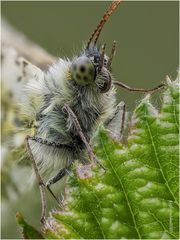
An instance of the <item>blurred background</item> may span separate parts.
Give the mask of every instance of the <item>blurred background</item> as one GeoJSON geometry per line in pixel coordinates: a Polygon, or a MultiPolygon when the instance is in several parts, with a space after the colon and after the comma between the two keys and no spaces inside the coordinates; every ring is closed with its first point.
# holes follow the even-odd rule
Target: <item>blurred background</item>
{"type": "MultiPolygon", "coordinates": [[[[117,40],[117,51],[113,63],[113,73],[116,79],[121,81],[133,87],[149,88],[154,87],[164,81],[166,74],[174,78],[179,65],[179,25],[178,27],[179,12],[178,1],[164,1],[138,2],[124,1],[105,26],[99,41],[107,44],[107,49],[106,53],[110,52],[112,46],[113,40],[117,40]]],[[[87,1],[79,2],[11,2],[2,2],[2,16],[13,26],[23,33],[30,39],[45,49],[50,53],[56,57],[72,57],[79,52],[86,41],[98,23],[109,3],[110,2],[89,2],[87,1]]],[[[40,227],[39,221],[40,211],[39,195],[36,185],[31,187],[28,181],[30,177],[29,171],[29,167],[16,165],[12,160],[13,156],[10,150],[8,157],[5,158],[2,165],[2,203],[1,207],[2,221],[2,239],[21,237],[15,219],[15,213],[20,210],[28,221],[36,227],[40,227]],[[13,162],[13,167],[9,165],[13,162]]],[[[135,107],[142,96],[141,94],[126,92],[126,90],[117,89],[117,101],[122,100],[126,102],[129,112],[135,107]]],[[[2,89],[2,106],[6,112],[11,108],[11,103],[8,99],[8,95],[2,89]]],[[[153,102],[158,105],[160,101],[157,93],[153,98],[153,102]]],[[[3,133],[3,121],[2,123],[2,138],[8,138],[7,132],[3,133]]],[[[51,202],[50,207],[56,208],[56,203],[51,202]]],[[[2,145],[8,142],[2,140],[2,145]]]]}

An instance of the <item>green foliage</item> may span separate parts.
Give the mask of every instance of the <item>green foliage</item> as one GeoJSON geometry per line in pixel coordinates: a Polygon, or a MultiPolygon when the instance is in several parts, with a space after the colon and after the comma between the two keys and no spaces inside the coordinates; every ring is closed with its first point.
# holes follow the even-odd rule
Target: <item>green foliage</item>
{"type": "Polygon", "coordinates": [[[96,138],[95,153],[107,169],[106,173],[98,167],[88,165],[75,167],[73,172],[69,178],[66,193],[63,210],[51,212],[50,217],[48,218],[43,230],[43,236],[48,239],[77,239],[81,238],[88,239],[118,239],[122,238],[129,239],[179,239],[178,226],[179,226],[178,187],[178,146],[179,148],[178,133],[179,129],[178,116],[179,91],[178,80],[171,82],[169,79],[167,89],[163,94],[163,101],[161,110],[159,113],[150,102],[150,96],[148,95],[143,99],[133,113],[132,120],[126,147],[110,137],[108,130],[101,128],[96,138]]]}
{"type": "Polygon", "coordinates": [[[18,222],[18,223],[21,227],[23,231],[22,230],[23,239],[43,239],[43,237],[35,228],[31,226],[27,223],[26,222],[21,214],[22,213],[18,213],[16,214],[16,218],[18,222]]]}

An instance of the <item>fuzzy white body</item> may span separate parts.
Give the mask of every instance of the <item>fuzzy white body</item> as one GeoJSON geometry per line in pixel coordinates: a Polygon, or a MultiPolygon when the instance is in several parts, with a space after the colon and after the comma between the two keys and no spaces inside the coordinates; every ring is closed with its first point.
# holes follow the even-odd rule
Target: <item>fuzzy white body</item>
{"type": "Polygon", "coordinates": [[[82,86],[76,85],[70,76],[70,70],[71,62],[68,60],[64,60],[60,59],[56,64],[50,67],[49,71],[40,77],[36,75],[33,79],[31,79],[25,87],[26,96],[26,100],[23,105],[22,112],[26,114],[26,118],[30,119],[31,125],[35,125],[36,129],[35,136],[53,143],[67,145],[68,147],[57,148],[53,146],[48,146],[30,139],[30,146],[36,162],[41,173],[48,178],[52,176],[65,166],[77,159],[83,162],[87,162],[86,152],[83,144],[75,127],[72,119],[63,110],[64,103],[68,104],[76,115],[84,134],[89,142],[98,125],[104,123],[108,120],[111,119],[115,111],[115,90],[113,86],[111,88],[108,92],[102,94],[98,92],[94,86],[82,86]]]}

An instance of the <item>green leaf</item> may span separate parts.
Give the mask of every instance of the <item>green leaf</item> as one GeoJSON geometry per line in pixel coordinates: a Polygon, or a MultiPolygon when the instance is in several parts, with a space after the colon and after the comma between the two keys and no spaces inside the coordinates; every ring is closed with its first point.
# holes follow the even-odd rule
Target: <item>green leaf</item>
{"type": "Polygon", "coordinates": [[[127,147],[123,145],[110,137],[108,130],[101,128],[96,138],[95,153],[107,169],[106,173],[98,167],[87,166],[81,166],[75,167],[74,172],[70,177],[66,191],[66,195],[65,206],[63,211],[52,212],[50,217],[47,221],[44,230],[46,238],[70,239],[74,238],[78,239],[82,238],[87,239],[117,239],[121,238],[130,239],[179,239],[179,225],[178,172],[179,138],[178,140],[179,126],[178,118],[179,102],[179,87],[178,80],[172,82],[168,80],[167,85],[167,89],[163,94],[162,107],[160,113],[151,103],[149,94],[142,100],[133,113],[127,144],[127,147]]]}
{"type": "Polygon", "coordinates": [[[21,226],[22,230],[22,234],[24,239],[43,239],[43,237],[41,233],[39,232],[33,227],[26,222],[21,214],[21,213],[18,212],[16,215],[16,219],[17,219],[19,225],[21,226]]]}

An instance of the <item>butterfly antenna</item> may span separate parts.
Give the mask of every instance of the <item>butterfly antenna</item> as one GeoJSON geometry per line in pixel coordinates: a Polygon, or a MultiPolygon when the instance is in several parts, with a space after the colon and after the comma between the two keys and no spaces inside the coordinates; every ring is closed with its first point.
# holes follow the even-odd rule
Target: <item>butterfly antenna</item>
{"type": "Polygon", "coordinates": [[[114,41],[113,44],[110,56],[108,62],[108,69],[111,67],[112,61],[115,54],[116,48],[116,41],[114,41]]]}
{"type": "Polygon", "coordinates": [[[104,63],[104,59],[105,51],[106,44],[104,44],[101,48],[100,58],[98,70],[100,72],[104,63]]]}
{"type": "Polygon", "coordinates": [[[98,25],[92,34],[87,43],[86,49],[88,49],[93,39],[94,39],[94,45],[95,45],[103,28],[104,24],[108,21],[109,18],[112,14],[117,8],[122,1],[123,0],[114,0],[105,13],[102,18],[98,25]]]}

